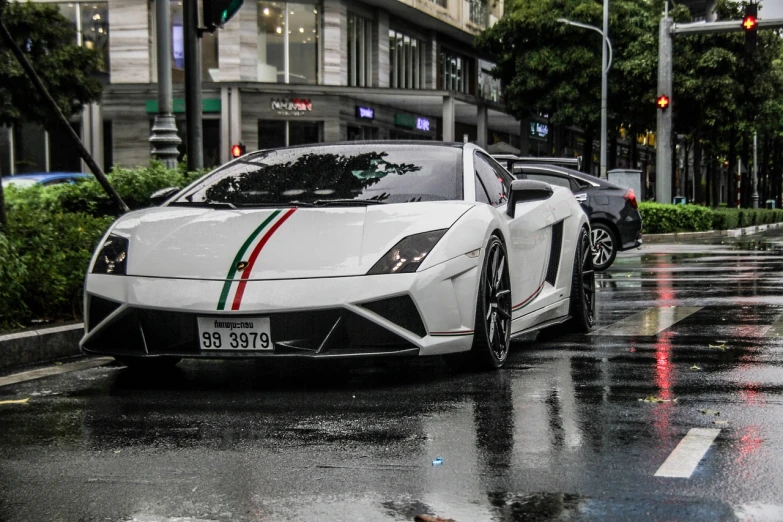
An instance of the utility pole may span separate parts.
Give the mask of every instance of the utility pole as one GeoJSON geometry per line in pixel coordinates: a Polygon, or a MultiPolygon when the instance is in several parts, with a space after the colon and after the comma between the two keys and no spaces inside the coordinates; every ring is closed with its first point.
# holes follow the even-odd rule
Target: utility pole
{"type": "Polygon", "coordinates": [[[604,0],[603,5],[603,10],[602,73],[601,100],[601,122],[600,179],[608,179],[607,170],[607,136],[608,130],[607,125],[608,103],[608,73],[609,69],[608,56],[609,26],[609,0],[604,0]]]}
{"type": "Polygon", "coordinates": [[[754,131],[753,152],[753,164],[752,187],[752,193],[751,200],[753,209],[757,209],[759,204],[758,181],[758,165],[757,156],[758,138],[757,131],[754,131]]]}
{"type": "Polygon", "coordinates": [[[151,153],[165,164],[166,168],[173,169],[177,167],[179,152],[177,148],[181,141],[177,133],[176,121],[173,115],[171,63],[170,1],[166,0],[155,0],[156,12],[157,66],[158,80],[158,113],[155,118],[150,139],[152,147],[151,153]]]}
{"type": "Polygon", "coordinates": [[[659,203],[672,203],[671,187],[672,173],[672,161],[673,105],[672,101],[673,51],[673,41],[672,32],[673,20],[668,15],[668,3],[667,1],[665,15],[661,20],[659,26],[659,58],[658,81],[658,96],[667,96],[669,104],[667,109],[657,111],[656,160],[655,201],[659,203]]]}
{"type": "Polygon", "coordinates": [[[185,65],[185,96],[187,127],[187,169],[192,172],[204,168],[203,151],[202,109],[201,82],[201,68],[198,0],[183,0],[184,51],[185,65]]]}

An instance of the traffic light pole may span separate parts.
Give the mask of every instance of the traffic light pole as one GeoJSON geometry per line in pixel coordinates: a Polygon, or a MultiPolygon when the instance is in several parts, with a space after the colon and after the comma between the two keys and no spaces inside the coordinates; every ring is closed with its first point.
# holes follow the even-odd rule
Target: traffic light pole
{"type": "Polygon", "coordinates": [[[201,71],[198,0],[183,0],[184,47],[185,69],[185,95],[187,130],[187,169],[192,172],[204,168],[203,148],[201,71]]]}
{"type": "MultiPolygon", "coordinates": [[[[673,39],[675,35],[702,34],[711,34],[743,31],[742,21],[738,20],[706,23],[676,24],[668,17],[668,10],[660,22],[659,31],[659,58],[658,95],[665,95],[669,97],[670,103],[669,107],[658,111],[656,141],[656,167],[655,200],[660,203],[671,203],[672,167],[672,112],[674,104],[673,95],[673,39]]],[[[770,19],[764,20],[758,19],[757,24],[758,30],[783,28],[783,19],[770,19]]]]}

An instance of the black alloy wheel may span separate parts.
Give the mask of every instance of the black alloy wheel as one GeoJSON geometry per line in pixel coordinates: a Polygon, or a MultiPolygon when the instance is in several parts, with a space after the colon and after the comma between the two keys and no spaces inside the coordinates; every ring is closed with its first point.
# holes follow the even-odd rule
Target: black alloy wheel
{"type": "Polygon", "coordinates": [[[582,229],[579,236],[574,262],[570,300],[569,313],[571,317],[569,324],[571,330],[579,332],[588,332],[592,327],[594,323],[596,289],[595,284],[595,273],[589,237],[586,229],[582,229]]]}
{"type": "Polygon", "coordinates": [[[593,248],[593,259],[594,269],[598,271],[603,271],[609,268],[612,264],[618,251],[618,243],[612,230],[607,226],[601,223],[592,224],[592,229],[591,233],[593,248]]]}
{"type": "Polygon", "coordinates": [[[507,253],[502,241],[496,236],[491,236],[486,247],[478,295],[476,320],[473,345],[471,353],[476,363],[483,369],[498,369],[505,363],[509,352],[511,328],[511,311],[512,305],[507,253]]]}

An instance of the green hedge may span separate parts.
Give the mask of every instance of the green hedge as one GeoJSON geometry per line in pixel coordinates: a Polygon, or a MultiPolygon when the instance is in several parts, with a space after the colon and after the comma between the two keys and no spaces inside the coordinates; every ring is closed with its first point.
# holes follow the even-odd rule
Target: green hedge
{"type": "Polygon", "coordinates": [[[759,225],[783,222],[783,209],[731,209],[723,207],[715,209],[694,205],[680,205],[662,204],[651,202],[641,202],[638,207],[643,219],[643,228],[645,233],[666,233],[688,231],[724,230],[759,225]]]}
{"type": "Polygon", "coordinates": [[[643,229],[645,233],[663,233],[685,231],[705,231],[711,229],[713,220],[712,212],[710,208],[694,205],[675,205],[650,202],[643,202],[638,205],[643,221],[643,229]]]}
{"type": "MultiPolygon", "coordinates": [[[[0,330],[12,329],[28,325],[31,319],[55,320],[81,318],[83,281],[94,249],[102,236],[114,219],[116,210],[97,182],[90,181],[72,185],[60,185],[44,188],[39,186],[23,189],[7,188],[5,194],[8,219],[8,235],[0,234],[0,330]]],[[[201,174],[189,174],[179,170],[168,170],[160,163],[155,162],[148,167],[136,169],[115,169],[108,175],[114,186],[132,210],[149,206],[149,196],[158,189],[173,186],[183,187],[201,174]]]]}

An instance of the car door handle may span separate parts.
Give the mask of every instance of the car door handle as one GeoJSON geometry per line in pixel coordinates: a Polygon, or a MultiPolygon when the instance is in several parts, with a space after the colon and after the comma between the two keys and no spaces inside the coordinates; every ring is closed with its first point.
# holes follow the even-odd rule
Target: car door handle
{"type": "Polygon", "coordinates": [[[585,193],[581,193],[579,194],[575,194],[575,199],[579,202],[586,202],[587,200],[587,196],[585,193]]]}

